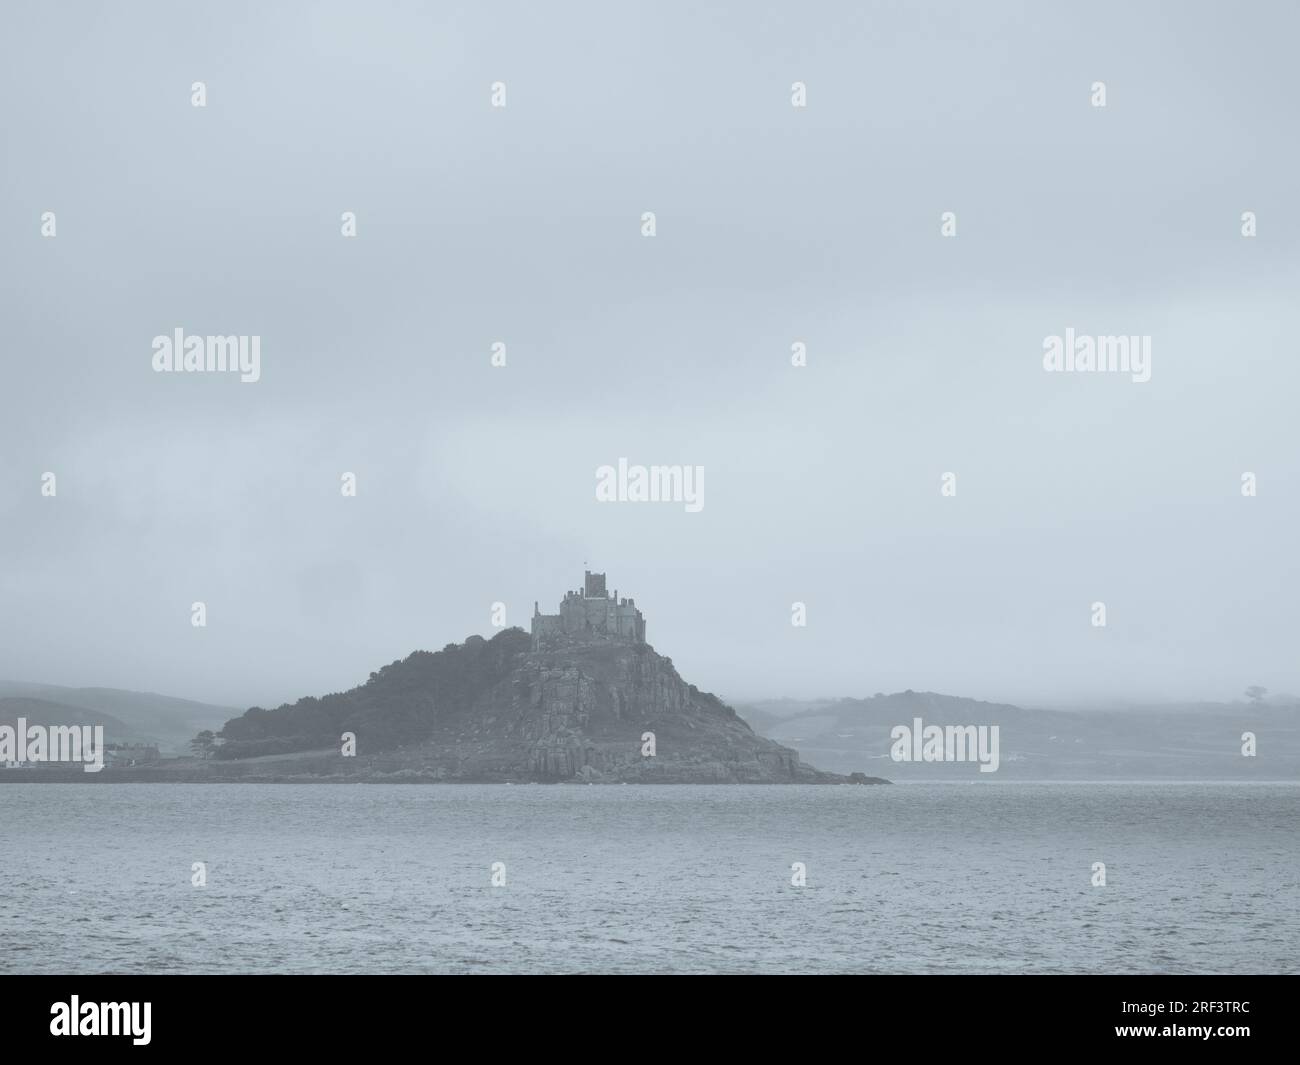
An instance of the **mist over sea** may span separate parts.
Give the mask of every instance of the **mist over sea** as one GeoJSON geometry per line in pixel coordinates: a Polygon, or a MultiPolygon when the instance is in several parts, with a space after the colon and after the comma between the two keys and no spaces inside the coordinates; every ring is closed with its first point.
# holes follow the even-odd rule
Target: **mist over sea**
{"type": "Polygon", "coordinates": [[[881,786],[780,786],[4,785],[0,791],[0,972],[858,972],[1300,972],[1300,784],[987,782],[881,786]],[[1106,863],[1107,886],[1092,887],[1092,864],[1106,863]],[[191,886],[194,862],[206,863],[207,886],[191,886]],[[794,862],[807,866],[807,886],[791,886],[794,862]],[[505,887],[490,884],[495,862],[505,862],[505,887]]]}

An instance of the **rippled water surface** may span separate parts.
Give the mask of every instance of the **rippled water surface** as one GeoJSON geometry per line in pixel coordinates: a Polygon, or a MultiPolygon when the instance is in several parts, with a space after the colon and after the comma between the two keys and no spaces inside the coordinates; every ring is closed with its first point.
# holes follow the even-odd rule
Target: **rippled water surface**
{"type": "Polygon", "coordinates": [[[735,971],[1179,972],[1300,971],[1300,786],[1284,784],[990,783],[855,787],[207,785],[0,785],[0,972],[288,972],[735,971]],[[1107,886],[1091,886],[1093,862],[1105,862],[1107,886]],[[206,862],[207,886],[191,886],[194,862],[206,862]],[[791,865],[806,865],[807,886],[791,886],[791,865]],[[505,887],[491,886],[491,866],[505,863],[505,887]]]}

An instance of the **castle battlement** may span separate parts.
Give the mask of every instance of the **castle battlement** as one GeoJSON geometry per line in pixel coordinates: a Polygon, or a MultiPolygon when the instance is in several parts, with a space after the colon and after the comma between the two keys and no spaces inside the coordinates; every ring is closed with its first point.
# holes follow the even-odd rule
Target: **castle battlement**
{"type": "Polygon", "coordinates": [[[619,599],[616,590],[611,596],[606,590],[606,574],[585,571],[582,589],[567,591],[560,603],[559,614],[541,615],[536,601],[531,629],[534,650],[562,641],[565,637],[596,640],[605,639],[645,644],[645,621],[633,598],[619,599]]]}

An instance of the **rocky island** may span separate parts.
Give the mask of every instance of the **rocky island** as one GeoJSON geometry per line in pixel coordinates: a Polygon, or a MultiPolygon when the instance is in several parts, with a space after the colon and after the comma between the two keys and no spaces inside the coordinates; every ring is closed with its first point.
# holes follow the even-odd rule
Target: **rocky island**
{"type": "Polygon", "coordinates": [[[439,781],[641,783],[888,783],[878,778],[822,772],[801,762],[797,751],[760,736],[727,704],[681,679],[670,660],[647,643],[645,621],[634,600],[607,593],[604,574],[586,572],[582,588],[567,592],[556,615],[543,615],[535,605],[530,632],[507,628],[490,639],[474,636],[436,652],[418,651],[371,674],[367,682],[347,692],[308,698],[270,710],[255,707],[224,724],[208,759],[193,765],[206,779],[245,780],[325,779],[439,781]]]}

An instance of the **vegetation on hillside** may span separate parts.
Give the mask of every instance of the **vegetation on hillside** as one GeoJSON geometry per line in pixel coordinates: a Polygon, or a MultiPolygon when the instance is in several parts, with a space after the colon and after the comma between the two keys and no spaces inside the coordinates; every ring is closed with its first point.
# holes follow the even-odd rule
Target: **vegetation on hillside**
{"type": "Polygon", "coordinates": [[[462,644],[449,644],[440,652],[417,651],[374,672],[364,684],[345,692],[306,698],[270,710],[254,707],[227,722],[218,734],[224,742],[214,753],[218,759],[234,759],[339,746],[344,731],[364,736],[365,749],[371,753],[427,740],[440,716],[469,707],[479,695],[508,676],[518,655],[529,650],[530,637],[517,627],[498,632],[490,641],[474,635],[462,644]]]}

